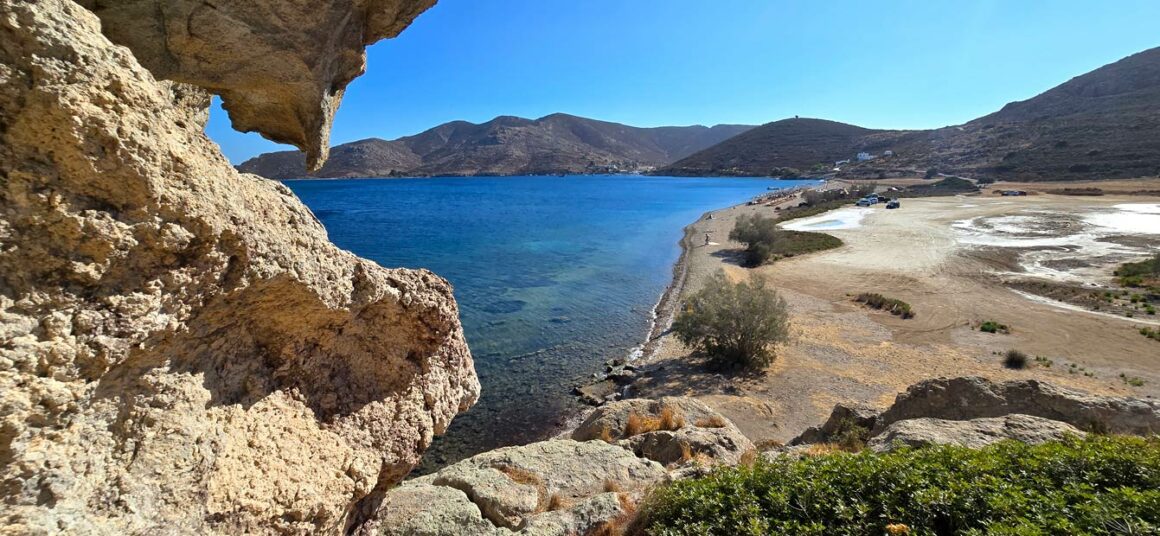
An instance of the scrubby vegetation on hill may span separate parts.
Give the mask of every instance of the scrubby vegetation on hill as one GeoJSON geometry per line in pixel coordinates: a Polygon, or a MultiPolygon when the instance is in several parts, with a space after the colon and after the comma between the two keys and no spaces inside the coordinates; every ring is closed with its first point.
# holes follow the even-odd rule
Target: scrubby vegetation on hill
{"type": "Polygon", "coordinates": [[[962,534],[1048,535],[1053,534],[1154,534],[1160,530],[1160,437],[1092,436],[1033,446],[1011,440],[976,450],[954,446],[902,449],[881,455],[867,451],[857,454],[836,453],[799,459],[781,458],[744,467],[718,469],[705,478],[677,482],[656,492],[645,504],[639,523],[645,533],[658,536],[795,534],[800,535],[962,534]]]}
{"type": "Polygon", "coordinates": [[[906,302],[893,298],[889,298],[877,293],[860,293],[853,300],[864,304],[871,308],[883,310],[906,319],[914,317],[914,312],[911,306],[906,302]]]}
{"type": "Polygon", "coordinates": [[[1152,258],[1144,261],[1122,264],[1114,273],[1121,285],[1129,287],[1142,288],[1148,288],[1152,292],[1160,293],[1160,252],[1152,258]]]}

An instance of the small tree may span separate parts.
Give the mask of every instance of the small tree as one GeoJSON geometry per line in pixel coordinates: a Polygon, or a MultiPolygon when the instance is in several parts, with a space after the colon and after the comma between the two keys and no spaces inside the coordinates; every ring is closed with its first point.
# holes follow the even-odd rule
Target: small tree
{"type": "Polygon", "coordinates": [[[938,173],[937,169],[931,168],[926,171],[924,178],[925,179],[929,180],[934,178],[938,173]]]}
{"type": "Polygon", "coordinates": [[[723,272],[719,271],[707,283],[703,289],[691,296],[674,322],[673,330],[684,344],[707,355],[714,365],[740,365],[753,368],[765,367],[775,359],[774,347],[788,339],[788,315],[786,303],[775,290],[767,287],[764,278],[756,277],[749,282],[730,283],[723,272]]]}
{"type": "Polygon", "coordinates": [[[747,266],[754,267],[765,263],[773,256],[777,230],[775,219],[756,214],[752,215],[743,215],[738,218],[733,229],[729,235],[729,239],[746,244],[746,257],[745,262],[747,266]]]}

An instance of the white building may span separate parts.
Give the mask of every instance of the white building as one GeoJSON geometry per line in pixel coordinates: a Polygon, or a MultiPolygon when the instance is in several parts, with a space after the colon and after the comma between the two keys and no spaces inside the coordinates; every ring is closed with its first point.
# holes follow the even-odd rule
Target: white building
{"type": "Polygon", "coordinates": [[[891,150],[887,150],[884,152],[884,156],[889,157],[890,157],[894,156],[894,152],[891,150]]]}
{"type": "Polygon", "coordinates": [[[858,161],[866,161],[870,160],[874,158],[874,156],[867,152],[859,152],[856,157],[858,161]]]}

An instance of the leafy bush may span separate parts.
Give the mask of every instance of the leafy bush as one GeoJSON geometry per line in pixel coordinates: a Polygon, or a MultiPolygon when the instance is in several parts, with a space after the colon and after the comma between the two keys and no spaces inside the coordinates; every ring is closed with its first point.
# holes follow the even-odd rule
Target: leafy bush
{"type": "Polygon", "coordinates": [[[1027,367],[1028,361],[1028,356],[1019,350],[1011,349],[1004,354],[1004,366],[1013,369],[1023,369],[1027,367]]]}
{"type": "Polygon", "coordinates": [[[903,301],[892,298],[888,298],[876,293],[861,293],[855,297],[855,301],[859,302],[876,309],[881,309],[906,319],[914,317],[914,313],[910,305],[903,301]]]}
{"type": "Polygon", "coordinates": [[[776,220],[757,214],[753,215],[743,215],[738,218],[733,229],[729,235],[729,239],[746,244],[746,265],[751,266],[758,266],[768,261],[772,257],[778,231],[776,220]]]}
{"type": "Polygon", "coordinates": [[[715,365],[742,365],[755,368],[767,365],[774,359],[773,347],[788,340],[788,315],[786,303],[773,288],[767,288],[765,279],[757,277],[750,282],[730,283],[722,272],[718,272],[709,280],[704,288],[689,298],[684,309],[675,320],[672,329],[683,343],[708,356],[715,365]]]}
{"type": "Polygon", "coordinates": [[[1000,333],[1007,334],[1011,332],[1007,325],[989,320],[983,322],[979,327],[980,331],[988,333],[1000,333]]]}
{"type": "Polygon", "coordinates": [[[910,534],[1021,535],[1072,534],[1151,534],[1160,529],[1160,438],[1092,436],[1033,446],[1009,440],[977,450],[954,446],[905,448],[889,453],[834,454],[794,459],[758,460],[752,467],[720,468],[703,478],[680,481],[656,491],[643,505],[640,522],[647,534],[662,536],[693,535],[841,534],[846,535],[879,535],[891,532],[887,525],[906,525],[910,534]]]}
{"type": "Polygon", "coordinates": [[[780,230],[776,226],[778,221],[760,215],[740,216],[728,238],[746,244],[745,261],[746,266],[755,267],[785,257],[840,247],[842,243],[840,239],[824,233],[780,230]]]}

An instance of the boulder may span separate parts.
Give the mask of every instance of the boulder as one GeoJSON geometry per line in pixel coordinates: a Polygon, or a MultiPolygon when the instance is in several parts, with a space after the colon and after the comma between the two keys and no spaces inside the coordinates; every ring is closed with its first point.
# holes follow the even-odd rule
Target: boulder
{"type": "Polygon", "coordinates": [[[571,434],[572,439],[579,441],[601,440],[612,441],[639,455],[666,465],[688,462],[690,456],[716,464],[737,464],[744,453],[755,448],[752,442],[729,420],[699,401],[685,397],[665,397],[658,400],[632,399],[609,403],[593,411],[571,434]],[[638,432],[630,436],[627,431],[629,416],[633,414],[646,419],[657,419],[667,407],[675,419],[673,427],[638,432]]]}
{"type": "Polygon", "coordinates": [[[959,421],[931,418],[921,418],[898,421],[893,423],[867,443],[868,448],[877,452],[893,450],[897,446],[917,447],[932,444],[943,445],[947,444],[978,448],[1000,441],[1010,439],[1032,444],[1036,444],[1063,439],[1068,436],[1083,437],[1085,433],[1066,423],[1027,415],[1013,414],[1002,417],[974,419],[959,421]]]}
{"type": "Polygon", "coordinates": [[[255,131],[273,141],[295,145],[306,153],[308,170],[317,170],[327,158],[330,128],[347,84],[366,70],[365,48],[381,39],[395,37],[436,0],[321,0],[309,2],[288,2],[284,0],[249,0],[242,2],[206,2],[202,0],[77,0],[100,18],[102,31],[114,43],[128,47],[139,62],[157,78],[196,85],[219,95],[235,128],[244,132],[255,131]]]}
{"type": "MultiPolygon", "coordinates": [[[[0,531],[25,534],[236,533],[335,534],[359,523],[365,510],[405,476],[454,415],[473,404],[480,391],[449,283],[425,270],[388,270],[332,245],[319,222],[285,185],[236,172],[202,131],[210,98],[199,88],[157,80],[130,51],[104,36],[118,25],[153,24],[179,2],[101,2],[100,12],[127,11],[104,22],[72,0],[0,2],[0,328],[0,531]]],[[[274,66],[291,61],[258,46],[246,52],[215,42],[199,68],[211,69],[216,58],[261,58],[261,65],[274,66]]],[[[186,20],[194,34],[225,22],[204,3],[186,20]]],[[[225,13],[266,2],[215,3],[225,13]]],[[[274,120],[288,113],[279,105],[262,112],[274,120]]],[[[268,13],[270,27],[293,21],[268,13]]],[[[206,79],[173,77],[215,89],[206,79]]],[[[154,46],[176,47],[172,33],[154,46]]]]}
{"type": "Polygon", "coordinates": [[[668,481],[668,473],[659,464],[638,457],[622,448],[597,441],[550,440],[522,446],[501,448],[474,456],[390,491],[362,533],[453,535],[516,531],[522,534],[585,534],[601,524],[625,514],[644,491],[654,485],[668,481]],[[489,525],[479,525],[480,519],[489,525]]]}
{"type": "Polygon", "coordinates": [[[1022,380],[996,383],[981,377],[927,380],[914,385],[898,396],[892,406],[878,416],[871,435],[878,435],[893,423],[903,420],[927,417],[949,420],[968,420],[980,418],[1001,417],[1011,414],[1029,415],[1066,423],[1083,430],[1097,430],[1109,433],[1146,435],[1160,432],[1160,401],[1092,395],[1059,387],[1035,380],[1022,380]]]}

